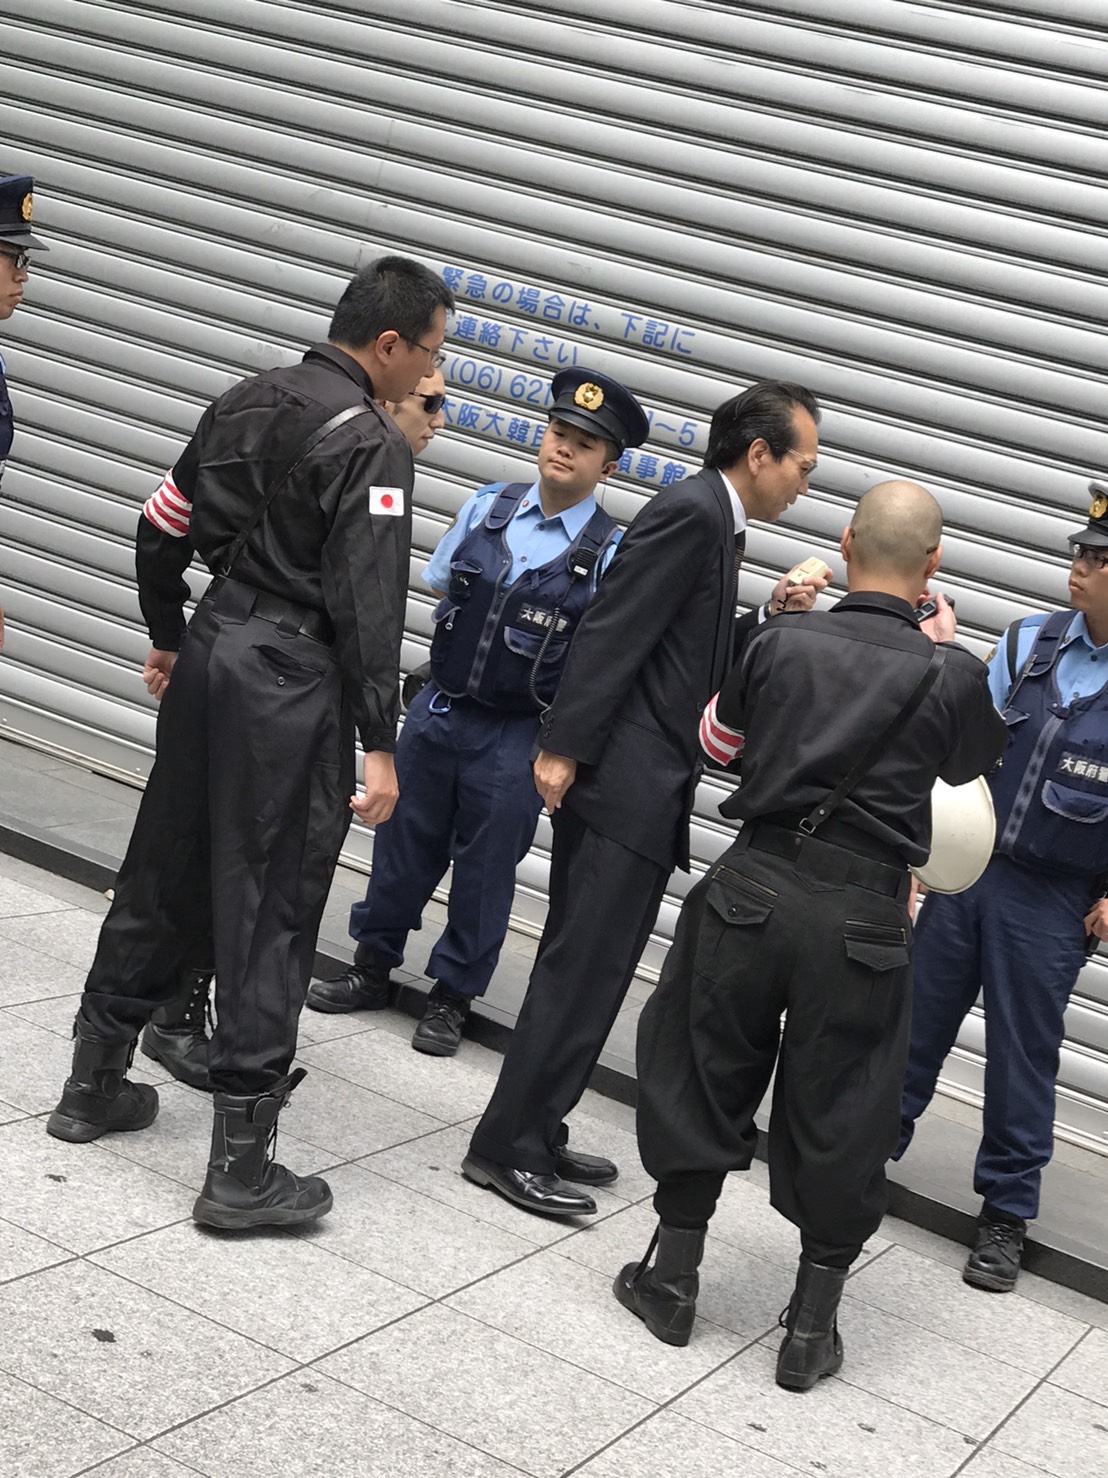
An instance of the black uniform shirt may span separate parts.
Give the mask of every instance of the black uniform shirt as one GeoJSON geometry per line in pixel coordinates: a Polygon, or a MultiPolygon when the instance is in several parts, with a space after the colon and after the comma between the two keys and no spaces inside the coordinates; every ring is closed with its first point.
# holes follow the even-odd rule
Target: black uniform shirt
{"type": "Polygon", "coordinates": [[[336,649],[363,745],[368,750],[394,750],[398,710],[398,673],[409,566],[413,465],[410,447],[391,418],[373,400],[373,385],[357,362],[333,345],[315,345],[298,365],[272,370],[237,384],[208,408],[168,480],[184,511],[185,536],[169,533],[144,516],[140,519],[136,557],[140,602],[155,648],[177,650],[184,627],[183,604],[189,592],[182,577],[195,548],[215,575],[223,572],[230,549],[263,494],[316,429],[345,407],[362,406],[369,412],[336,429],[299,464],[250,535],[231,572],[232,578],[329,616],[336,630],[336,649]]]}
{"type": "MultiPolygon", "coordinates": [[[[727,806],[727,814],[747,819],[776,815],[805,816],[832,791],[908,700],[927,667],[933,648],[905,601],[882,593],[851,593],[830,610],[774,617],[753,638],[722,688],[716,712],[723,723],[745,734],[741,788],[727,806]]],[[[956,786],[988,771],[1007,746],[1007,729],[991,701],[984,665],[965,649],[948,642],[939,679],[901,733],[834,814],[892,847],[911,865],[926,862],[931,846],[930,792],[937,776],[956,786]]]]}

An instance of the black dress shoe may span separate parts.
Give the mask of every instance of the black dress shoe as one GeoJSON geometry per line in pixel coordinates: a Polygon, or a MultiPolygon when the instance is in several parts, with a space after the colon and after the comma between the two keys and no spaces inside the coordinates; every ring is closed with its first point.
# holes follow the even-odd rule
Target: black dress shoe
{"type": "Polygon", "coordinates": [[[461,1043],[464,1025],[469,1013],[471,998],[438,982],[429,994],[424,1014],[413,1034],[412,1045],[414,1049],[429,1055],[454,1056],[461,1043]]]}
{"type": "Polygon", "coordinates": [[[556,1152],[555,1174],[565,1180],[579,1184],[602,1186],[614,1183],[619,1177],[618,1167],[612,1162],[604,1158],[570,1150],[567,1145],[556,1152]]]}
{"type": "Polygon", "coordinates": [[[963,1279],[967,1284],[990,1291],[1006,1292],[1013,1289],[1018,1278],[1026,1230],[1026,1222],[1019,1218],[985,1209],[978,1220],[974,1246],[963,1268],[963,1279]]]}
{"type": "Polygon", "coordinates": [[[462,1162],[462,1173],[475,1184],[495,1190],[506,1199],[523,1208],[546,1216],[563,1217],[596,1214],[596,1201],[554,1175],[534,1173],[501,1165],[471,1152],[462,1162]]]}
{"type": "Polygon", "coordinates": [[[324,1013],[347,1013],[359,1010],[383,1010],[395,1003],[400,987],[371,956],[367,957],[360,946],[353,964],[338,977],[312,983],[307,993],[306,1004],[310,1009],[324,1013]]]}

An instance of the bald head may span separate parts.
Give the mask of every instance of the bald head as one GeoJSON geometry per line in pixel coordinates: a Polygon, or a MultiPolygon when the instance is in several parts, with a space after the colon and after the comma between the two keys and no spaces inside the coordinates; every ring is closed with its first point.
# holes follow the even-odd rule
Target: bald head
{"type": "Polygon", "coordinates": [[[851,524],[851,558],[869,575],[888,575],[900,580],[910,580],[922,574],[940,546],[942,532],[942,511],[936,499],[922,487],[910,481],[892,480],[878,484],[865,493],[858,503],[851,524]]]}

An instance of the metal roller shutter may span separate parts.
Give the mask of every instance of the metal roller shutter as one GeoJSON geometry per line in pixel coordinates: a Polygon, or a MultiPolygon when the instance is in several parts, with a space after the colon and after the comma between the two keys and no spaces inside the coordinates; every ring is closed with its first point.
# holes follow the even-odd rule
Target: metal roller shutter
{"type": "MultiPolygon", "coordinates": [[[[743,595],[754,603],[798,557],[833,546],[859,489],[893,471],[918,478],[940,495],[948,516],[946,588],[957,595],[963,639],[982,652],[1016,615],[1064,602],[1063,540],[1083,507],[1084,480],[1104,461],[1108,286],[1103,274],[1108,52],[1098,0],[984,6],[824,0],[766,5],[593,0],[584,16],[552,3],[382,0],[303,5],[269,0],[201,0],[146,5],[96,0],[0,4],[0,84],[5,96],[6,165],[38,176],[41,223],[53,246],[4,337],[20,433],[5,483],[0,568],[12,625],[0,704],[5,729],[138,778],[148,766],[154,719],[134,676],[146,644],[136,618],[129,545],[137,509],[210,400],[242,374],[291,357],[325,329],[327,311],[353,267],[386,249],[409,252],[446,271],[460,295],[448,360],[449,424],[420,465],[406,665],[426,652],[431,602],[416,578],[424,557],[475,484],[525,473],[554,369],[586,362],[626,380],[653,411],[652,437],[609,488],[608,508],[627,520],[651,493],[697,464],[711,406],[753,377],[791,377],[811,385],[826,406],[818,487],[784,522],[752,537],[743,595]]],[[[1108,1146],[1108,970],[1092,961],[1071,1006],[1059,1101],[1060,1132],[1108,1146]]],[[[549,835],[545,824],[521,871],[516,912],[525,926],[541,922],[549,835]]],[[[702,784],[693,842],[699,869],[725,844],[718,783],[702,784]]],[[[955,1092],[980,1089],[980,1019],[971,1020],[957,1052],[955,1092]]],[[[676,877],[643,969],[656,971],[688,879],[676,877]]],[[[366,835],[351,838],[350,858],[367,863],[366,835]]]]}

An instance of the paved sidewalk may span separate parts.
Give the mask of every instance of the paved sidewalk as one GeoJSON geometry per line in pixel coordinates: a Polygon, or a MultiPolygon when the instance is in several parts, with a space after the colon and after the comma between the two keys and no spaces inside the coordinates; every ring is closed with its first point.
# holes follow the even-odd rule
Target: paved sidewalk
{"type": "Polygon", "coordinates": [[[652,1227],[648,1181],[636,1158],[630,1109],[590,1094],[575,1119],[575,1143],[619,1158],[624,1173],[594,1221],[578,1228],[530,1217],[462,1180],[458,1168],[470,1126],[485,1104],[499,1058],[472,1043],[453,1062],[423,1058],[409,1049],[409,1018],[304,1016],[300,1061],[311,1071],[283,1118],[280,1154],[295,1170],[328,1173],[336,1209],[313,1231],[235,1236],[198,1230],[188,1216],[205,1160],[211,1115],[206,1097],[171,1083],[160,1087],[163,1112],[150,1130],[74,1147],[47,1138],[43,1123],[67,1071],[71,1017],[105,903],[96,893],[0,857],[0,1467],[2,1478],[187,1478],[439,1478],[580,1473],[589,1477],[808,1478],[1036,1478],[1086,1478],[1108,1471],[1108,1306],[1026,1275],[1013,1296],[970,1291],[957,1276],[964,1249],[890,1219],[850,1279],[841,1315],[848,1356],[843,1373],[804,1397],[776,1390],[772,1378],[778,1314],[791,1288],[796,1235],[768,1206],[763,1166],[729,1183],[709,1241],[697,1327],[687,1350],[663,1347],[613,1301],[609,1285],[618,1266],[642,1253],[652,1227]]]}

